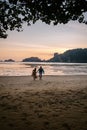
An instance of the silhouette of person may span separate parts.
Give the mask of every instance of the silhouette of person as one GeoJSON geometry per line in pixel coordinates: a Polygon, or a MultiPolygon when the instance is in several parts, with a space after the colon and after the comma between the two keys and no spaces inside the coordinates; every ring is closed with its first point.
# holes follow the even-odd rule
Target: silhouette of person
{"type": "Polygon", "coordinates": [[[36,72],[37,74],[36,69],[35,67],[32,71],[32,76],[34,80],[37,78],[37,75],[36,72]]]}
{"type": "Polygon", "coordinates": [[[44,74],[44,70],[41,65],[38,70],[39,74],[39,78],[41,81],[42,77],[43,72],[44,74]]]}

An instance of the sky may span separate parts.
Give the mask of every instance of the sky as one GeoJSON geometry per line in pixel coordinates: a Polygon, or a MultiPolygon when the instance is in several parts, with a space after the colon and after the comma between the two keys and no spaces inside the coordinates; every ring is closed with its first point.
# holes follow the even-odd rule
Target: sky
{"type": "Polygon", "coordinates": [[[87,48],[87,25],[80,23],[71,21],[67,24],[59,24],[56,26],[52,25],[48,25],[39,21],[38,21],[34,24],[33,24],[30,26],[23,25],[23,30],[22,32],[12,31],[8,31],[8,35],[7,39],[0,39],[0,60],[11,59],[9,58],[16,60],[16,61],[20,61],[24,59],[24,58],[33,57],[38,57],[42,59],[48,59],[52,58],[54,53],[56,52],[60,54],[61,53],[65,52],[66,50],[78,48],[87,48]]]}

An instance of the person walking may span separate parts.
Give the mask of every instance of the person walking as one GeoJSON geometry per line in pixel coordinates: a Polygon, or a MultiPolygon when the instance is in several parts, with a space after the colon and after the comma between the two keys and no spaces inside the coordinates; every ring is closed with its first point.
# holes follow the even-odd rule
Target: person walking
{"type": "Polygon", "coordinates": [[[44,70],[41,65],[38,70],[39,74],[39,78],[41,81],[42,77],[42,74],[44,74],[44,70]]]}
{"type": "Polygon", "coordinates": [[[32,76],[34,80],[38,77],[37,76],[36,67],[32,70],[32,76]]]}

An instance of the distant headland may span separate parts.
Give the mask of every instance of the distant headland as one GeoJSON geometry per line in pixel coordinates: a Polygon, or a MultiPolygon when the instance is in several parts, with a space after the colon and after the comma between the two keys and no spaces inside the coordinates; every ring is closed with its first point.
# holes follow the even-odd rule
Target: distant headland
{"type": "Polygon", "coordinates": [[[6,59],[8,60],[4,60],[4,62],[15,62],[15,60],[11,59],[6,59]]]}
{"type": "Polygon", "coordinates": [[[51,58],[47,60],[41,60],[40,58],[36,57],[32,57],[23,59],[22,62],[60,62],[75,63],[87,63],[87,48],[83,49],[79,48],[80,49],[76,49],[68,50],[61,54],[55,53],[53,54],[55,55],[51,58]]]}

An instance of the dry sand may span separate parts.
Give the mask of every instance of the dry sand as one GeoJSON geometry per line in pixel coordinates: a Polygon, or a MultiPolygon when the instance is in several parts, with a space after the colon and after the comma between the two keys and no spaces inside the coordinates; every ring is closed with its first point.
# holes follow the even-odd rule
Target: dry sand
{"type": "Polygon", "coordinates": [[[11,77],[6,77],[2,76],[4,77],[0,77],[0,130],[87,130],[87,76],[44,76],[42,81],[38,79],[35,81],[33,81],[32,77],[28,76],[20,77],[15,76],[11,77]]]}

